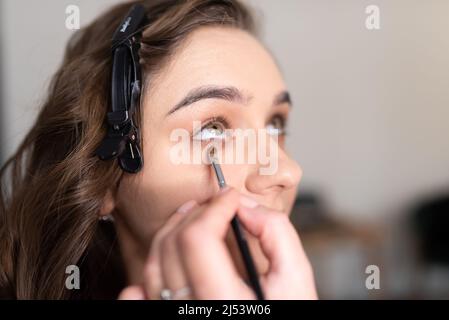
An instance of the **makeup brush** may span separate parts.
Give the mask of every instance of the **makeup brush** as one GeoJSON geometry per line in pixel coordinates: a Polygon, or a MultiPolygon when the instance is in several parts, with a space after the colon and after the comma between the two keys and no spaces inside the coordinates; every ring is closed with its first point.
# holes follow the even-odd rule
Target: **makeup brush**
{"type": "MultiPolygon", "coordinates": [[[[231,221],[231,225],[237,241],[245,266],[248,276],[250,284],[252,288],[255,293],[258,300],[264,300],[264,296],[260,285],[258,276],[246,239],[243,234],[240,222],[236,214],[231,221]]],[[[217,178],[218,184],[220,189],[226,187],[226,182],[220,165],[216,157],[216,151],[215,147],[211,147],[208,151],[207,155],[209,160],[212,165],[217,178]]]]}

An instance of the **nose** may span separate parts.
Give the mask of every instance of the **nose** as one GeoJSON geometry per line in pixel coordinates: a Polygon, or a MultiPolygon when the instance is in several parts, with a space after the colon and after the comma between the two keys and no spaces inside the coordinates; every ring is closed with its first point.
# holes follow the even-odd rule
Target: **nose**
{"type": "Polygon", "coordinates": [[[251,168],[247,176],[245,183],[245,187],[250,193],[259,194],[264,194],[277,191],[278,192],[286,191],[297,187],[302,176],[302,169],[298,163],[288,155],[284,149],[276,145],[277,151],[277,159],[272,159],[277,161],[277,167],[268,174],[262,170],[262,166],[259,162],[251,168]]]}

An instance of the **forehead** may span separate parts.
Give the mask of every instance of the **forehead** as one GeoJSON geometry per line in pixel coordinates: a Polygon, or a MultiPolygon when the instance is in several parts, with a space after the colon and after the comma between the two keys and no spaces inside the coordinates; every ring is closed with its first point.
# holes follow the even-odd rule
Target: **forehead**
{"type": "Polygon", "coordinates": [[[285,87],[282,77],[278,68],[269,52],[262,46],[258,40],[248,33],[238,29],[226,27],[203,27],[191,33],[177,50],[172,58],[157,76],[153,78],[153,85],[150,91],[150,96],[158,103],[164,104],[163,110],[167,111],[172,105],[183,98],[186,93],[194,87],[206,85],[234,86],[249,94],[253,95],[255,99],[262,103],[268,103],[272,101],[274,95],[285,87]]]}

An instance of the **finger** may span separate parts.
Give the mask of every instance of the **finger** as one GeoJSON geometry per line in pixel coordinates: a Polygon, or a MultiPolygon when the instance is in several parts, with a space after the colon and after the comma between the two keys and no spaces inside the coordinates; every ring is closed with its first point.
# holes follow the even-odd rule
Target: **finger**
{"type": "Polygon", "coordinates": [[[118,300],[144,300],[145,296],[144,289],[140,286],[134,285],[136,286],[131,286],[127,287],[123,290],[121,292],[118,298],[118,300]]]}
{"type": "Polygon", "coordinates": [[[188,223],[196,225],[199,229],[200,228],[205,232],[209,232],[214,234],[221,238],[225,237],[232,219],[235,215],[239,206],[240,196],[239,192],[230,187],[226,187],[218,192],[215,197],[211,199],[204,210],[200,210],[197,214],[192,215],[191,219],[185,221],[188,223]]]}
{"type": "MultiPolygon", "coordinates": [[[[165,287],[175,292],[189,287],[188,279],[184,269],[177,244],[177,239],[180,225],[186,221],[189,217],[186,217],[167,232],[161,243],[160,249],[162,253],[160,256],[163,281],[165,287]]],[[[195,210],[196,204],[188,211],[181,214],[189,215],[195,210]]],[[[183,299],[187,299],[187,295],[186,297],[180,297],[183,299]]]]}
{"type": "Polygon", "coordinates": [[[238,211],[238,215],[243,225],[247,230],[250,233],[258,239],[264,253],[270,261],[270,271],[278,272],[291,265],[298,265],[292,263],[292,259],[297,258],[299,262],[308,262],[306,256],[295,228],[291,223],[286,213],[275,211],[262,206],[258,206],[254,208],[250,208],[241,206],[238,211]]]}
{"type": "Polygon", "coordinates": [[[194,218],[183,228],[179,235],[178,240],[182,261],[196,298],[201,299],[249,299],[254,297],[253,293],[246,287],[243,286],[224,240],[231,221],[238,209],[240,196],[238,192],[231,188],[218,194],[210,203],[207,208],[196,214],[194,218]]]}
{"type": "Polygon", "coordinates": [[[258,239],[263,252],[270,262],[270,268],[267,274],[260,279],[263,288],[270,288],[267,292],[267,299],[316,299],[317,295],[314,280],[313,270],[304,250],[297,232],[285,213],[272,210],[262,206],[251,208],[239,208],[238,215],[245,228],[254,236],[258,239]]]}
{"type": "Polygon", "coordinates": [[[187,212],[196,205],[195,201],[191,200],[182,205],[167,221],[158,231],[154,237],[151,246],[149,255],[144,270],[144,275],[145,281],[144,286],[147,296],[151,299],[160,299],[160,291],[165,288],[165,283],[164,283],[161,265],[161,244],[165,236],[178,224],[185,218],[187,212]]]}

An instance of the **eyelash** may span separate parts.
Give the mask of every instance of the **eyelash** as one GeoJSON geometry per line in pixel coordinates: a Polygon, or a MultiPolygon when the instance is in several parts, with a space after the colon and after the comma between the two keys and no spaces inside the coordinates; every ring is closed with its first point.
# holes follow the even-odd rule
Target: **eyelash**
{"type": "MultiPolygon", "coordinates": [[[[218,125],[218,129],[214,128],[214,130],[225,130],[231,128],[230,122],[226,118],[222,116],[217,116],[219,117],[214,117],[207,120],[205,124],[198,130],[192,134],[192,138],[197,140],[201,140],[205,141],[213,139],[222,139],[227,138],[222,136],[212,137],[203,136],[205,130],[213,125],[218,125]]],[[[270,120],[271,122],[275,119],[280,119],[280,128],[275,128],[271,130],[278,130],[278,133],[276,135],[284,137],[288,134],[286,128],[286,124],[287,120],[285,115],[278,113],[272,116],[270,120]]],[[[223,132],[221,135],[225,134],[223,132]]]]}
{"type": "Polygon", "coordinates": [[[203,136],[199,137],[199,135],[203,135],[203,134],[207,128],[211,127],[213,125],[219,125],[220,130],[225,130],[231,128],[230,123],[226,118],[222,116],[217,116],[219,117],[213,117],[207,120],[205,124],[198,130],[192,134],[193,139],[198,140],[205,140],[205,141],[213,139],[219,139],[222,137],[218,137],[206,138],[203,136]]]}
{"type": "Polygon", "coordinates": [[[284,137],[288,135],[287,126],[287,119],[285,115],[278,113],[276,114],[275,114],[271,117],[270,121],[272,121],[275,119],[279,119],[280,121],[280,125],[278,136],[284,137]]]}

